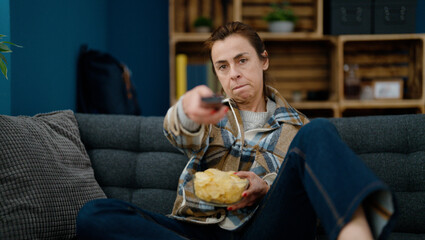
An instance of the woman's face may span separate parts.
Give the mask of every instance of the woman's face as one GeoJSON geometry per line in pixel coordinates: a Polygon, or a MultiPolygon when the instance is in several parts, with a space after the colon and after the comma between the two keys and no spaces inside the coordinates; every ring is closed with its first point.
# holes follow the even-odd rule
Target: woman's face
{"type": "MultiPolygon", "coordinates": [[[[211,58],[218,78],[227,96],[234,99],[239,105],[244,105],[251,106],[262,103],[264,101],[263,92],[263,71],[267,70],[268,66],[268,58],[261,60],[258,56],[254,48],[246,38],[238,34],[234,34],[222,40],[216,41],[213,45],[211,51],[211,58]]],[[[262,55],[267,56],[265,51],[262,55]]]]}

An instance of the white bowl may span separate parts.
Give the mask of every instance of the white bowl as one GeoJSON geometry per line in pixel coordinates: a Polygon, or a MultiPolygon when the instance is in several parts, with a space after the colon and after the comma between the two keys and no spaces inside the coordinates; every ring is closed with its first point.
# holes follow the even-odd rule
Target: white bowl
{"type": "Polygon", "coordinates": [[[292,32],[294,28],[294,23],[289,21],[275,21],[269,23],[269,30],[270,32],[274,32],[285,33],[292,32]]]}

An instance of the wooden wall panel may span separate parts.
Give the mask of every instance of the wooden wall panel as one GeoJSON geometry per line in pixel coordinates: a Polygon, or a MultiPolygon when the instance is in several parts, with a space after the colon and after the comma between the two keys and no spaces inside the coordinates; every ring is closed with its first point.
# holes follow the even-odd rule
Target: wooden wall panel
{"type": "Polygon", "coordinates": [[[265,42],[266,48],[269,53],[270,64],[268,73],[272,80],[272,85],[289,100],[291,100],[294,92],[297,91],[306,99],[308,92],[325,91],[330,92],[331,76],[331,56],[330,58],[331,48],[329,42],[313,42],[306,41],[302,42],[265,42]]]}
{"type": "Polygon", "coordinates": [[[199,17],[202,16],[210,18],[213,20],[213,26],[216,27],[221,25],[233,19],[233,1],[229,0],[175,0],[174,3],[175,8],[174,11],[174,24],[175,26],[174,31],[178,33],[189,32],[195,32],[193,25],[194,21],[199,17]]]}
{"type": "MultiPolygon", "coordinates": [[[[268,23],[263,19],[267,14],[272,11],[270,3],[280,3],[283,1],[277,0],[268,0],[264,1],[256,0],[242,0],[242,16],[243,22],[247,23],[253,27],[258,31],[268,31],[268,23]]],[[[318,14],[317,1],[309,0],[291,0],[289,8],[293,10],[295,15],[298,17],[298,21],[296,22],[295,29],[296,32],[316,32],[317,28],[317,16],[318,14]]]]}

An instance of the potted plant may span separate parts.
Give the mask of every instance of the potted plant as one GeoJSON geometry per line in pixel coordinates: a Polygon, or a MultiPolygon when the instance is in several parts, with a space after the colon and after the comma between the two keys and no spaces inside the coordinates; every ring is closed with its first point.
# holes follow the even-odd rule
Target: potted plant
{"type": "Polygon", "coordinates": [[[292,9],[287,8],[289,7],[289,3],[285,2],[281,3],[272,3],[271,5],[272,11],[267,15],[266,15],[264,19],[269,23],[269,30],[272,32],[292,32],[297,18],[292,10],[292,9]]]}
{"type": "MultiPolygon", "coordinates": [[[[3,53],[8,53],[12,52],[11,49],[5,44],[13,45],[18,47],[22,47],[13,43],[5,41],[0,41],[0,67],[2,74],[6,77],[4,78],[8,79],[7,74],[7,61],[3,53]]],[[[0,33],[0,39],[1,39],[6,36],[5,35],[1,35],[0,33]]]]}
{"type": "Polygon", "coordinates": [[[211,31],[213,24],[211,19],[203,16],[200,16],[194,21],[193,25],[195,28],[196,32],[205,33],[207,33],[211,31]]]}

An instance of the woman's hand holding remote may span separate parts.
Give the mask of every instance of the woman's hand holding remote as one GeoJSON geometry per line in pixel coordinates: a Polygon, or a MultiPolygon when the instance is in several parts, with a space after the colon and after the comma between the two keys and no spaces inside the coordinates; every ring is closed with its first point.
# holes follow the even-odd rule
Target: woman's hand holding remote
{"type": "Polygon", "coordinates": [[[208,104],[208,99],[204,99],[207,101],[202,102],[202,98],[208,98],[213,101],[216,98],[210,98],[214,96],[213,91],[206,86],[202,85],[196,87],[189,91],[185,93],[182,100],[183,110],[186,115],[192,120],[197,123],[202,124],[215,124],[221,120],[225,115],[229,109],[228,106],[221,104],[213,103],[215,104],[208,104]]]}

